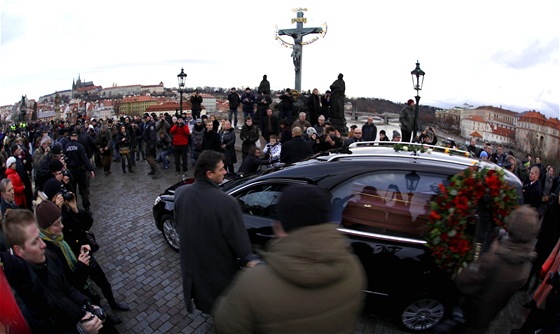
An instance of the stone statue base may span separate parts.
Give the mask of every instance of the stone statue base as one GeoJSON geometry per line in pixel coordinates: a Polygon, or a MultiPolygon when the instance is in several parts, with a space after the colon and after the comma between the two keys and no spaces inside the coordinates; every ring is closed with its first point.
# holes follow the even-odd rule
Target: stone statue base
{"type": "Polygon", "coordinates": [[[336,130],[338,130],[342,137],[343,135],[345,138],[348,134],[348,129],[346,119],[344,118],[341,119],[336,117],[331,117],[330,116],[329,121],[333,126],[336,130]]]}

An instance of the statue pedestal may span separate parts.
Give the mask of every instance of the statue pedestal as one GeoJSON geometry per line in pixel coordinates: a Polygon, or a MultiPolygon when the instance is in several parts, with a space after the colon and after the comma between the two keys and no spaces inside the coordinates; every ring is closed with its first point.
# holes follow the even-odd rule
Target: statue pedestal
{"type": "Polygon", "coordinates": [[[341,119],[336,117],[331,117],[330,116],[329,121],[333,126],[336,130],[338,130],[341,135],[346,137],[348,134],[348,129],[346,119],[344,118],[341,119]]]}

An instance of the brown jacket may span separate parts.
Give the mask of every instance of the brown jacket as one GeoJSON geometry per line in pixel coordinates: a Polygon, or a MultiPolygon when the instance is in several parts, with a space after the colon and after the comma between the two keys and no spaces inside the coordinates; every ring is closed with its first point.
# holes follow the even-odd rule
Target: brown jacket
{"type": "Polygon", "coordinates": [[[515,243],[507,240],[502,243],[496,242],[488,253],[482,255],[479,261],[472,263],[458,275],[455,282],[460,291],[464,294],[466,299],[462,306],[467,322],[466,333],[482,333],[495,316],[503,307],[512,295],[524,285],[529,275],[532,260],[536,257],[534,250],[534,243],[515,243]]]}

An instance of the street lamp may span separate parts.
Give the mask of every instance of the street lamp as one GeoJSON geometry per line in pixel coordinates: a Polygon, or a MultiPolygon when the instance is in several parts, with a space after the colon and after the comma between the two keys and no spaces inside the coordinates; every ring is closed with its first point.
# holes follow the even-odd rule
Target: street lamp
{"type": "Polygon", "coordinates": [[[180,96],[180,115],[182,115],[183,107],[183,100],[182,96],[184,91],[183,89],[185,85],[185,79],[187,76],[186,72],[185,74],[183,68],[181,68],[181,72],[177,75],[178,79],[179,88],[180,96]]]}
{"type": "Polygon", "coordinates": [[[420,69],[420,64],[418,59],[416,63],[416,68],[411,72],[412,78],[413,87],[416,91],[416,95],[415,98],[416,102],[415,111],[414,124],[413,133],[411,141],[417,138],[416,137],[418,126],[418,121],[419,103],[420,99],[419,92],[422,88],[424,79],[425,72],[420,69]]]}

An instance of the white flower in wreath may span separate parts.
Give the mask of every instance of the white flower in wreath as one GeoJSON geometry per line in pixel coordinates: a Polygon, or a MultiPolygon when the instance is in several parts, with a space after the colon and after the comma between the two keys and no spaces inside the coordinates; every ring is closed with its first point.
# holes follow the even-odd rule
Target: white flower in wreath
{"type": "Polygon", "coordinates": [[[408,151],[408,146],[403,146],[402,150],[404,151],[408,151]]]}

